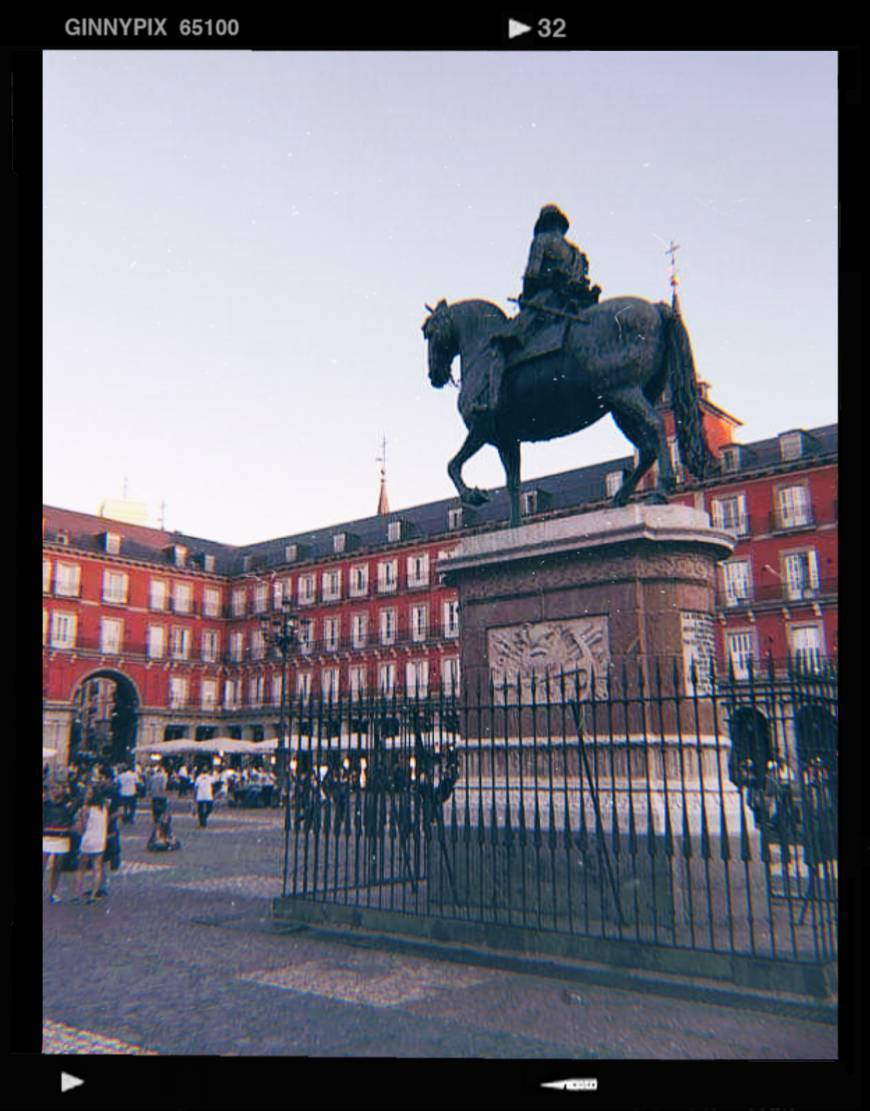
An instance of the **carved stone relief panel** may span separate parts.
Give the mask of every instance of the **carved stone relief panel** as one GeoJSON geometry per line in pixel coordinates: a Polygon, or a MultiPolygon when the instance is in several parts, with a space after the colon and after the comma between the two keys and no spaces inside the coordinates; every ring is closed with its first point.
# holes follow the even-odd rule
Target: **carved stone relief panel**
{"type": "Polygon", "coordinates": [[[596,681],[596,693],[604,694],[610,657],[608,621],[606,616],[587,617],[520,624],[489,629],[487,633],[487,652],[490,671],[494,685],[499,688],[506,684],[515,688],[518,679],[524,698],[530,695],[533,675],[538,682],[538,697],[544,697],[543,679],[559,680],[562,675],[570,676],[572,695],[575,691],[581,699],[588,697],[593,673],[596,681]]]}

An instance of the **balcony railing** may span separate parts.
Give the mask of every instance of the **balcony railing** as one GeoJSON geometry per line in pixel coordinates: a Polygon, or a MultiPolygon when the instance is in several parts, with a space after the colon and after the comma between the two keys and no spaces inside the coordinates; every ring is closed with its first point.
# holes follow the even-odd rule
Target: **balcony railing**
{"type": "Polygon", "coordinates": [[[821,579],[817,585],[806,584],[800,587],[784,582],[757,584],[748,584],[745,596],[738,597],[721,587],[716,590],[716,608],[723,610],[733,610],[758,606],[769,606],[836,598],[838,593],[838,578],[834,576],[821,579]]]}
{"type": "Polygon", "coordinates": [[[787,512],[781,507],[776,507],[769,517],[770,532],[786,532],[815,527],[817,522],[815,508],[811,503],[787,512]]]}

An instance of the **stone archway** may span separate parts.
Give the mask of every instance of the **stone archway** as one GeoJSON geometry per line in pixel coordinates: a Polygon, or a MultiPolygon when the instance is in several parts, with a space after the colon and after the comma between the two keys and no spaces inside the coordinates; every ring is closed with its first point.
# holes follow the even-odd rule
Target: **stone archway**
{"type": "Polygon", "coordinates": [[[838,749],[838,729],[836,721],[824,705],[817,703],[808,703],[796,711],[795,718],[798,757],[801,769],[805,769],[815,764],[821,764],[829,775],[836,776],[838,749]]]}
{"type": "Polygon", "coordinates": [[[71,728],[69,753],[71,763],[87,754],[92,758],[110,764],[131,763],[137,739],[140,699],[134,683],[123,673],[110,669],[101,669],[85,676],[75,694],[75,713],[71,728]]]}
{"type": "Polygon", "coordinates": [[[751,707],[744,707],[737,710],[732,714],[729,725],[731,748],[729,763],[729,774],[732,781],[737,787],[746,787],[763,780],[767,764],[772,754],[769,722],[758,710],[751,707]]]}

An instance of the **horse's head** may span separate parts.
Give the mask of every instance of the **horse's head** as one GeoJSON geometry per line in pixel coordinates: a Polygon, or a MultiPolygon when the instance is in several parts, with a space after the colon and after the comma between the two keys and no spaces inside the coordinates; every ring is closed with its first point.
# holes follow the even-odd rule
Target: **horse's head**
{"type": "Polygon", "coordinates": [[[459,345],[447,301],[442,298],[434,309],[426,305],[429,314],[422,327],[423,334],[428,344],[429,379],[432,385],[437,388],[443,387],[451,377],[451,363],[459,351],[459,345]]]}

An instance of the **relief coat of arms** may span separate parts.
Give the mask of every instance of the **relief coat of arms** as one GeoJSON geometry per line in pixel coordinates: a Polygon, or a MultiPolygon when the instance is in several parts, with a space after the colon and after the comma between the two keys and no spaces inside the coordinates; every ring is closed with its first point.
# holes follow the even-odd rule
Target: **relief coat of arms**
{"type": "Polygon", "coordinates": [[[548,622],[528,623],[489,630],[487,636],[488,658],[493,681],[498,686],[520,682],[524,691],[528,690],[533,676],[539,681],[549,678],[558,680],[562,675],[576,677],[580,698],[588,696],[591,677],[595,673],[596,687],[603,691],[610,657],[606,617],[600,616],[548,622]]]}

